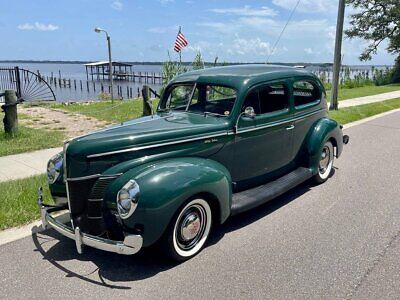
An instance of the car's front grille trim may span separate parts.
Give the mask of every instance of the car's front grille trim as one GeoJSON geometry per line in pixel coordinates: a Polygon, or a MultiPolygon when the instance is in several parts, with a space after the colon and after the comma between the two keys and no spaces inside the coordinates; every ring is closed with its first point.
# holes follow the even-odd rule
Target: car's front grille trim
{"type": "Polygon", "coordinates": [[[75,227],[76,226],[84,227],[83,230],[87,230],[91,233],[98,234],[97,230],[103,228],[103,200],[107,187],[123,173],[118,174],[105,175],[97,174],[80,177],[70,178],[66,180],[67,195],[72,222],[76,221],[75,227]],[[82,221],[86,219],[88,221],[82,221]]]}

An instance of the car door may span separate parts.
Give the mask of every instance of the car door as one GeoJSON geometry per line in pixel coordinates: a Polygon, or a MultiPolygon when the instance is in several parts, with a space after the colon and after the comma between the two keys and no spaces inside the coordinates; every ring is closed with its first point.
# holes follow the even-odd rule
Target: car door
{"type": "Polygon", "coordinates": [[[249,91],[242,107],[242,111],[249,106],[253,107],[256,116],[251,118],[243,115],[239,118],[235,138],[235,152],[234,157],[235,167],[235,171],[233,175],[233,180],[237,182],[247,180],[265,175],[272,174],[290,163],[292,159],[292,129],[294,128],[291,120],[290,101],[288,84],[284,81],[279,81],[260,85],[255,87],[249,91]]]}
{"type": "Polygon", "coordinates": [[[293,155],[297,155],[301,149],[307,135],[315,122],[326,115],[326,102],[324,99],[324,94],[321,88],[317,82],[309,78],[295,78],[293,81],[292,89],[294,109],[293,116],[295,120],[294,124],[293,149],[293,155]]]}

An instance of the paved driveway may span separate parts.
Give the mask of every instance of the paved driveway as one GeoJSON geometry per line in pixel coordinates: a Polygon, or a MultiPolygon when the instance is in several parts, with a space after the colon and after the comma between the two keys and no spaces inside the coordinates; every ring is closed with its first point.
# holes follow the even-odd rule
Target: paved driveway
{"type": "Polygon", "coordinates": [[[400,112],[392,114],[345,130],[351,137],[350,144],[345,148],[342,158],[337,161],[335,174],[327,183],[319,186],[303,185],[268,204],[231,219],[215,231],[209,246],[199,255],[190,261],[177,265],[165,262],[150,251],[130,257],[120,256],[87,248],[83,255],[76,254],[74,242],[58,235],[52,230],[7,244],[0,247],[0,289],[2,297],[17,298],[88,298],[125,297],[140,299],[179,298],[281,298],[400,298],[400,112]]]}

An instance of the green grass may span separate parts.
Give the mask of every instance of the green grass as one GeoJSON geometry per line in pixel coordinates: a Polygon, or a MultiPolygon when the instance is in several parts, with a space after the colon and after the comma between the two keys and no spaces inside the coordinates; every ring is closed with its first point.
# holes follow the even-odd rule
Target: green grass
{"type": "MultiPolygon", "coordinates": [[[[400,90],[400,85],[398,84],[391,84],[393,85],[376,86],[374,85],[361,87],[357,88],[347,89],[339,89],[339,92],[338,97],[339,101],[344,100],[361,97],[368,96],[400,90]]],[[[330,89],[327,92],[327,97],[328,101],[330,101],[331,93],[330,89]]]]}
{"type": "Polygon", "coordinates": [[[39,209],[37,205],[38,189],[41,185],[44,190],[44,198],[47,203],[52,203],[50,193],[48,188],[46,176],[44,175],[38,175],[40,176],[35,176],[24,179],[2,182],[0,182],[0,193],[1,197],[0,202],[0,230],[3,230],[7,228],[23,225],[40,218],[39,209]]]}
{"type": "MultiPolygon", "coordinates": [[[[52,108],[66,110],[70,112],[78,113],[86,115],[104,121],[113,123],[117,123],[140,117],[142,116],[143,108],[142,99],[135,99],[133,100],[115,101],[112,104],[110,101],[94,102],[87,104],[81,104],[77,103],[68,105],[62,104],[53,104],[49,106],[52,108]]],[[[155,110],[158,102],[158,101],[153,101],[153,106],[155,110]]]]}
{"type": "MultiPolygon", "coordinates": [[[[62,132],[53,130],[38,129],[34,129],[19,125],[18,134],[14,137],[10,137],[5,135],[3,124],[0,124],[0,156],[2,156],[27,152],[54,147],[58,147],[62,145],[65,136],[62,132]]],[[[0,119],[2,120],[4,116],[4,113],[0,113],[0,119]]]]}
{"type": "Polygon", "coordinates": [[[330,117],[334,119],[340,123],[340,124],[344,124],[356,121],[365,118],[378,114],[395,109],[400,108],[400,98],[389,100],[380,102],[362,105],[344,108],[337,111],[330,111],[329,113],[330,117]]]}

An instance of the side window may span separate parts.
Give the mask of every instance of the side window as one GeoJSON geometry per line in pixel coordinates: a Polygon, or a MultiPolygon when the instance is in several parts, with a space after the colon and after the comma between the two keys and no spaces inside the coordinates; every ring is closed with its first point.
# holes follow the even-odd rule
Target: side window
{"type": "Polygon", "coordinates": [[[253,107],[256,114],[264,114],[278,111],[286,109],[289,107],[289,96],[287,88],[284,84],[275,84],[265,85],[251,91],[247,96],[243,106],[243,110],[249,106],[253,107]]]}
{"type": "Polygon", "coordinates": [[[286,86],[283,84],[274,84],[272,85],[264,86],[259,89],[260,109],[260,113],[263,114],[287,109],[289,106],[289,95],[286,86]]]}
{"type": "Polygon", "coordinates": [[[318,87],[314,84],[308,81],[295,81],[293,85],[294,104],[296,107],[299,106],[316,102],[320,100],[320,91],[318,87]]]}

